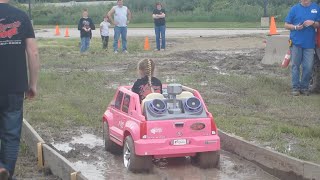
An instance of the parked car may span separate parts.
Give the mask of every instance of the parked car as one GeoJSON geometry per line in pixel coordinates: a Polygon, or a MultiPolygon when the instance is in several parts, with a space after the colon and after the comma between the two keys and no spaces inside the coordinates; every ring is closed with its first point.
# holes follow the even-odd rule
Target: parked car
{"type": "Polygon", "coordinates": [[[208,168],[217,167],[220,157],[220,139],[218,135],[218,130],[212,115],[208,110],[199,92],[198,91],[179,84],[170,84],[168,85],[163,85],[163,94],[155,93],[149,94],[141,103],[138,95],[131,91],[131,86],[122,86],[118,88],[113,99],[107,108],[103,116],[103,133],[105,149],[112,153],[118,153],[123,152],[123,158],[124,166],[129,170],[134,172],[149,171],[152,169],[152,158],[164,158],[183,157],[190,156],[193,163],[198,165],[202,168],[208,168]]]}

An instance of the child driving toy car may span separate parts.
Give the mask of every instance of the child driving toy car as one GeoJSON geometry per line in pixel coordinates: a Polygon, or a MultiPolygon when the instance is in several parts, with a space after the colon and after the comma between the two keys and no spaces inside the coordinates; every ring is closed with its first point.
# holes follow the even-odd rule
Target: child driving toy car
{"type": "Polygon", "coordinates": [[[139,62],[138,65],[137,70],[138,68],[138,72],[141,77],[140,79],[137,79],[132,88],[132,91],[138,94],[140,98],[140,103],[148,94],[156,92],[157,93],[161,93],[162,95],[162,84],[160,80],[158,78],[154,77],[155,64],[153,60],[151,59],[144,59],[139,62]]]}

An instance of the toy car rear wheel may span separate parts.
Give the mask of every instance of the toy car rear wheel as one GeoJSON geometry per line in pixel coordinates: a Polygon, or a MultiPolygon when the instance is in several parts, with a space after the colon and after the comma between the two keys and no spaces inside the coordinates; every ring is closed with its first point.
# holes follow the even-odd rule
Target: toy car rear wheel
{"type": "Polygon", "coordinates": [[[123,157],[124,165],[129,171],[136,172],[141,172],[146,171],[148,172],[152,170],[152,157],[150,156],[139,156],[135,154],[135,151],[134,142],[131,136],[127,136],[125,139],[125,141],[123,149],[123,157]]]}
{"type": "Polygon", "coordinates": [[[210,152],[205,152],[197,153],[196,156],[192,157],[191,158],[192,162],[199,165],[202,169],[212,168],[216,168],[218,166],[220,159],[220,152],[218,151],[212,151],[210,152]]]}
{"type": "Polygon", "coordinates": [[[121,154],[122,152],[122,148],[110,139],[109,128],[109,126],[107,122],[104,122],[103,125],[103,136],[105,148],[105,150],[114,154],[121,154]]]}

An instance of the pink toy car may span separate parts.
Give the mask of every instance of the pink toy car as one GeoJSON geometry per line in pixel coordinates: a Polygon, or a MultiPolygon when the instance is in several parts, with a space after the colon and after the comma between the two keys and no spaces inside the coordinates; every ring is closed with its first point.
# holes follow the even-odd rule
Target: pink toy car
{"type": "Polygon", "coordinates": [[[163,94],[155,93],[150,94],[140,103],[139,96],[130,90],[131,86],[122,86],[118,88],[113,100],[108,107],[103,116],[103,134],[106,150],[113,153],[118,153],[123,151],[123,159],[125,167],[129,170],[135,172],[150,171],[152,167],[152,158],[165,158],[190,156],[192,161],[197,164],[202,168],[209,168],[218,166],[220,155],[220,139],[218,135],[218,131],[212,115],[207,109],[201,96],[198,91],[178,84],[170,84],[163,87],[163,94]]]}

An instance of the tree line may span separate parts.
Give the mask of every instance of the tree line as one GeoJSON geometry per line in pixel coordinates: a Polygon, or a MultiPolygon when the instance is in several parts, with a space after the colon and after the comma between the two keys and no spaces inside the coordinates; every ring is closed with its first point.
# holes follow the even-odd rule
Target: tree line
{"type": "MultiPolygon", "coordinates": [[[[291,6],[295,3],[297,3],[297,0],[124,0],[124,1],[132,10],[141,11],[146,11],[152,9],[154,6],[155,2],[162,2],[164,6],[168,9],[181,12],[188,11],[193,11],[197,9],[200,9],[208,12],[213,10],[217,8],[226,8],[235,4],[240,3],[244,5],[260,6],[263,7],[265,1],[272,7],[277,6],[285,5],[286,6],[291,6]]],[[[70,2],[70,0],[31,0],[32,3],[51,3],[66,2],[70,2]]],[[[30,0],[13,0],[19,3],[28,3],[30,0]]],[[[78,2],[89,1],[90,3],[90,0],[74,0],[78,2]]],[[[93,0],[96,1],[116,1],[114,0],[93,0]]]]}
{"type": "MultiPolygon", "coordinates": [[[[228,8],[228,6],[233,6],[233,4],[238,4],[263,7],[264,6],[264,2],[266,1],[270,7],[280,6],[284,6],[288,7],[293,5],[293,4],[297,3],[297,0],[160,0],[164,5],[167,9],[183,12],[184,11],[193,11],[197,9],[200,9],[207,12],[211,11],[215,9],[224,8],[228,8]]],[[[131,9],[141,11],[148,10],[153,7],[154,7],[155,2],[160,2],[157,0],[127,0],[127,4],[131,9]]]]}
{"type": "MultiPolygon", "coordinates": [[[[126,6],[130,8],[133,14],[133,23],[141,23],[152,22],[151,14],[156,2],[161,2],[166,10],[168,21],[173,22],[259,22],[261,17],[265,15],[264,6],[266,1],[268,3],[267,10],[269,16],[274,16],[278,17],[278,21],[283,21],[289,10],[292,5],[298,2],[298,0],[124,0],[126,6]]],[[[58,7],[41,5],[45,2],[58,2],[69,1],[67,0],[31,0],[32,6],[32,15],[35,24],[74,24],[81,15],[82,8],[88,8],[91,16],[96,22],[100,21],[105,13],[110,10],[111,6],[90,6],[58,7]]],[[[22,2],[26,3],[30,0],[10,0],[18,5],[22,2]]],[[[21,5],[20,7],[27,11],[27,7],[21,5]]]]}

